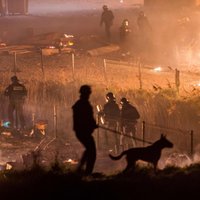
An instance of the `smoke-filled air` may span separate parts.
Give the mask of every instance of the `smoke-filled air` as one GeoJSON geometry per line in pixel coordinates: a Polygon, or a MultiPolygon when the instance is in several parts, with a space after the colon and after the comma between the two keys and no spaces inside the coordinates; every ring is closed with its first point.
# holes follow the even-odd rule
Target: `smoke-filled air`
{"type": "MultiPolygon", "coordinates": [[[[58,182],[57,175],[68,176],[66,185],[81,183],[89,192],[88,180],[113,180],[114,186],[109,182],[105,183],[111,187],[116,187],[117,183],[122,187],[126,179],[136,187],[137,180],[147,190],[148,180],[154,185],[146,193],[152,195],[156,187],[165,192],[160,183],[165,178],[169,182],[168,175],[174,178],[174,185],[179,183],[182,175],[184,180],[188,178],[185,174],[199,171],[200,153],[200,100],[200,69],[200,1],[190,0],[108,0],[28,0],[20,1],[2,0],[0,4],[0,182],[14,173],[21,173],[25,178],[29,172],[34,174],[39,169],[40,176],[45,176],[46,181],[53,176],[58,182]],[[45,175],[46,171],[54,175],[45,175]]],[[[111,192],[104,188],[104,193],[108,192],[111,198],[118,197],[111,192]]],[[[141,188],[136,191],[137,196],[143,192],[141,188]]],[[[177,193],[171,185],[170,191],[177,193]]],[[[14,187],[11,179],[7,182],[14,187]]],[[[90,198],[81,190],[85,198],[90,198]]],[[[2,194],[7,195],[9,188],[2,194]]],[[[125,196],[120,192],[121,199],[125,196]]],[[[74,198],[80,199],[78,195],[74,198]]]]}

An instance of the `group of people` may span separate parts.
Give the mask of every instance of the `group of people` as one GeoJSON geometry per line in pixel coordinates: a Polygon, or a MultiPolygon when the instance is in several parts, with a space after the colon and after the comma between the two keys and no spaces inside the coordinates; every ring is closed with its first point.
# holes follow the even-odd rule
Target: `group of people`
{"type": "MultiPolygon", "coordinates": [[[[90,96],[92,92],[90,85],[82,85],[79,91],[80,97],[75,103],[72,107],[73,113],[73,128],[78,139],[85,148],[79,163],[77,170],[77,172],[80,172],[86,175],[90,175],[92,173],[96,159],[96,148],[95,141],[93,135],[94,130],[100,127],[99,123],[95,120],[93,108],[89,101],[90,96]]],[[[124,97],[121,99],[121,103],[122,107],[121,106],[121,110],[116,102],[116,99],[113,93],[109,92],[106,96],[107,103],[105,104],[101,113],[105,119],[107,126],[113,128],[117,128],[119,122],[123,128],[125,133],[130,133],[134,134],[136,130],[136,125],[137,121],[140,117],[140,115],[136,108],[124,97]]]]}
{"type": "MultiPolygon", "coordinates": [[[[141,117],[136,107],[131,104],[126,97],[122,97],[120,101],[120,105],[117,104],[115,96],[112,92],[108,92],[106,95],[106,103],[105,103],[101,112],[99,112],[100,117],[104,117],[104,124],[108,129],[109,130],[115,130],[119,133],[121,133],[120,136],[114,133],[115,137],[114,141],[115,140],[114,144],[117,149],[120,146],[125,149],[125,145],[129,147],[130,146],[136,146],[136,142],[134,138],[136,137],[137,120],[141,117]],[[130,138],[125,143],[124,138],[125,140],[124,134],[126,136],[130,136],[130,138]]],[[[108,137],[106,132],[106,137],[107,143],[108,145],[108,137]]]]}
{"type": "MultiPolygon", "coordinates": [[[[72,106],[73,114],[73,127],[75,134],[77,138],[83,145],[85,149],[81,158],[79,164],[77,171],[82,171],[84,166],[85,166],[84,174],[91,174],[93,170],[96,158],[96,148],[95,141],[92,135],[95,129],[99,127],[99,125],[96,121],[93,115],[93,109],[89,101],[89,98],[92,92],[90,85],[84,85],[80,87],[80,99],[72,106]]],[[[103,116],[105,119],[106,125],[108,128],[112,128],[116,129],[120,127],[120,131],[125,134],[130,134],[134,137],[136,130],[136,126],[137,120],[140,116],[137,110],[124,96],[121,100],[121,110],[116,101],[116,99],[112,92],[109,92],[106,96],[107,102],[104,106],[103,111],[103,116]]],[[[22,130],[26,127],[25,119],[24,115],[23,110],[24,103],[27,96],[27,90],[25,86],[21,83],[16,75],[11,77],[11,83],[5,90],[3,94],[9,98],[8,111],[8,119],[10,123],[10,128],[16,128],[22,130]]],[[[110,40],[111,36],[110,29],[113,24],[114,16],[111,10],[110,11],[106,5],[103,5],[103,12],[101,18],[100,25],[105,25],[105,32],[108,39],[110,40]]],[[[126,20],[122,23],[127,29],[128,21],[126,20]]],[[[116,139],[116,144],[119,144],[117,137],[116,139]]],[[[121,31],[121,37],[124,37],[121,31]]]]}
{"type": "MultiPolygon", "coordinates": [[[[104,23],[105,33],[106,37],[109,42],[111,39],[111,28],[114,22],[114,18],[115,18],[113,13],[112,10],[109,9],[107,5],[103,5],[103,11],[101,15],[100,24],[101,27],[104,23]]],[[[137,20],[136,22],[141,36],[142,37],[146,40],[151,30],[151,27],[147,17],[143,11],[140,11],[138,15],[137,20]]],[[[119,38],[121,43],[122,43],[126,42],[127,38],[131,32],[131,29],[129,25],[129,20],[127,19],[123,19],[122,23],[119,28],[119,38]]]]}
{"type": "MultiPolygon", "coordinates": [[[[73,129],[77,138],[85,148],[77,169],[78,172],[82,172],[85,165],[86,165],[84,172],[84,174],[91,174],[93,170],[96,158],[96,148],[95,141],[92,134],[96,128],[99,128],[99,125],[94,116],[93,108],[89,101],[90,96],[92,92],[90,85],[82,85],[79,91],[80,97],[75,103],[72,107],[73,113],[73,129]]],[[[107,101],[103,108],[102,115],[105,119],[107,127],[117,129],[120,123],[120,127],[124,130],[121,132],[135,134],[137,120],[140,116],[136,108],[132,105],[131,105],[127,99],[123,97],[121,100],[121,110],[116,102],[116,98],[112,92],[106,93],[106,99],[107,101]]],[[[25,86],[20,82],[17,76],[11,76],[11,82],[5,90],[3,94],[9,98],[8,111],[8,118],[10,122],[10,126],[14,128],[20,128],[21,130],[25,128],[25,120],[23,112],[23,108],[26,96],[27,96],[27,90],[25,86]]]]}

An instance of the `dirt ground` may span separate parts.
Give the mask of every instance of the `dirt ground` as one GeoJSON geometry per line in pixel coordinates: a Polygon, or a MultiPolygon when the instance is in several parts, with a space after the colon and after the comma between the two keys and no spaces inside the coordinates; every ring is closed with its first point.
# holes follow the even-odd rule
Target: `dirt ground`
{"type": "MultiPolygon", "coordinates": [[[[75,43],[75,56],[79,59],[80,69],[82,64],[88,57],[79,57],[80,52],[84,54],[88,50],[107,45],[103,27],[99,26],[101,12],[102,2],[91,5],[89,1],[85,5],[84,9],[81,9],[83,4],[79,2],[75,7],[72,3],[67,5],[67,9],[64,9],[62,5],[51,4],[51,7],[47,8],[48,4],[36,4],[31,3],[32,7],[27,15],[16,15],[0,17],[0,38],[2,43],[6,43],[8,47],[12,45],[30,45],[30,38],[39,35],[54,32],[71,34],[75,36],[77,43],[75,43]]],[[[119,45],[119,27],[123,19],[128,18],[130,22],[131,29],[137,33],[137,26],[136,21],[139,10],[145,10],[154,30],[154,49],[148,53],[142,63],[146,66],[143,78],[145,86],[151,86],[165,87],[170,82],[174,87],[174,74],[176,67],[183,72],[182,76],[184,80],[183,90],[192,90],[195,84],[198,85],[199,75],[199,65],[197,55],[191,57],[183,63],[180,63],[176,56],[175,47],[171,40],[173,40],[173,30],[180,13],[165,13],[161,15],[152,11],[133,4],[127,3],[122,4],[118,3],[110,4],[115,16],[115,20],[112,29],[112,44],[119,45]],[[158,73],[153,70],[155,66],[162,66],[164,70],[164,79],[158,73]],[[154,83],[149,84],[149,82],[156,80],[154,85],[154,83]],[[169,24],[168,28],[165,24],[169,24]],[[191,63],[191,60],[196,61],[191,63]],[[170,30],[169,32],[165,30],[170,30]]],[[[3,140],[2,145],[5,145],[5,151],[2,151],[2,162],[14,160],[22,154],[35,147],[38,143],[31,142],[26,140],[13,146],[13,141],[9,142],[3,140]]],[[[100,152],[97,164],[97,170],[104,170],[107,172],[123,168],[123,163],[117,164],[112,162],[107,159],[107,152],[100,152]]],[[[138,46],[134,46],[135,43],[130,43],[130,49],[133,50],[130,57],[124,57],[121,51],[107,55],[103,55],[104,58],[127,62],[135,62],[138,57],[138,46]]],[[[34,75],[34,65],[38,67],[39,61],[38,56],[33,56],[33,54],[24,54],[18,63],[25,63],[26,69],[29,67],[29,74],[34,75]]],[[[13,56],[9,55],[1,54],[0,59],[1,71],[4,72],[13,65],[13,56]]],[[[59,66],[63,65],[63,61],[67,62],[71,62],[68,54],[68,59],[64,58],[59,60],[57,55],[56,60],[52,57],[45,60],[45,65],[51,65],[51,69],[55,65],[59,66]]],[[[121,67],[117,70],[110,71],[114,74],[118,72],[126,79],[130,73],[138,74],[138,68],[132,71],[126,66],[126,74],[121,67]]],[[[195,20],[199,13],[195,11],[192,14],[188,11],[183,14],[190,14],[191,18],[195,21],[195,25],[199,25],[199,21],[195,20]]],[[[65,150],[64,155],[71,151],[74,158],[77,158],[77,152],[72,149],[68,146],[64,146],[65,150]]],[[[90,71],[94,65],[98,68],[98,58],[92,58],[93,60],[90,71]]],[[[132,85],[139,87],[139,82],[136,78],[132,85]]],[[[25,77],[25,73],[20,73],[24,80],[31,78],[25,77]]],[[[132,40],[137,43],[137,36],[132,40]]],[[[97,80],[99,77],[94,76],[93,79],[97,80]]],[[[13,73],[9,71],[7,76],[13,73]]],[[[92,62],[88,58],[87,62],[92,62]]],[[[189,51],[186,51],[187,56],[189,51]]],[[[57,69],[54,69],[55,74],[57,69]]],[[[61,55],[60,58],[65,56],[61,55]]],[[[76,145],[81,148],[77,143],[76,145]]]]}

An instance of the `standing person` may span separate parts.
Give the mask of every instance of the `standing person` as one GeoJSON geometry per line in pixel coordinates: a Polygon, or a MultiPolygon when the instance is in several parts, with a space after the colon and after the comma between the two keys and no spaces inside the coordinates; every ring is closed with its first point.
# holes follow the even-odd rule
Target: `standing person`
{"type": "Polygon", "coordinates": [[[129,35],[131,31],[129,24],[129,20],[128,19],[124,19],[119,29],[120,42],[122,43],[126,42],[129,35]]]}
{"type": "MultiPolygon", "coordinates": [[[[120,109],[117,103],[116,104],[116,99],[113,93],[112,92],[108,92],[106,95],[106,102],[103,107],[103,116],[105,120],[105,125],[110,129],[116,130],[117,131],[119,125],[120,115],[120,109]]],[[[116,148],[118,145],[118,141],[117,134],[115,134],[115,142],[116,148]]],[[[107,133],[105,134],[106,138],[106,142],[108,145],[108,138],[107,133]]]]}
{"type": "Polygon", "coordinates": [[[112,11],[108,9],[108,6],[107,5],[103,5],[103,11],[101,16],[100,25],[101,27],[104,23],[105,29],[105,33],[108,40],[109,42],[111,38],[111,34],[110,29],[113,24],[114,16],[112,11]]]}
{"type": "MultiPolygon", "coordinates": [[[[136,129],[137,121],[140,117],[140,115],[138,111],[135,106],[131,105],[129,101],[125,98],[123,97],[121,100],[121,106],[122,104],[121,111],[121,124],[122,132],[128,135],[128,134],[133,137],[137,136],[136,135],[136,129]]],[[[132,138],[132,146],[136,146],[136,144],[134,138],[132,138]]]]}
{"type": "Polygon", "coordinates": [[[5,90],[4,94],[9,97],[8,113],[8,117],[11,124],[11,127],[14,128],[14,127],[19,128],[23,130],[25,127],[25,120],[23,112],[23,107],[25,100],[26,95],[27,97],[27,91],[26,87],[22,84],[19,83],[19,80],[17,76],[12,76],[11,78],[11,82],[12,82],[5,90]],[[14,114],[15,112],[15,116],[14,118],[14,114]],[[19,125],[18,123],[19,120],[19,125]]]}
{"type": "Polygon", "coordinates": [[[143,11],[140,11],[137,19],[137,24],[141,35],[142,34],[143,36],[147,34],[148,36],[149,32],[150,34],[151,28],[149,21],[147,17],[143,11]]]}
{"type": "Polygon", "coordinates": [[[123,54],[128,54],[126,55],[130,54],[130,47],[133,46],[129,44],[133,44],[132,43],[130,39],[132,36],[130,35],[131,31],[129,24],[129,20],[128,19],[124,19],[119,29],[119,33],[120,45],[123,52],[123,54]]]}
{"type": "Polygon", "coordinates": [[[143,11],[140,11],[137,19],[137,23],[139,31],[139,38],[138,38],[140,42],[139,41],[140,49],[140,53],[146,57],[149,53],[151,49],[152,45],[152,28],[147,17],[143,11]]]}
{"type": "Polygon", "coordinates": [[[85,150],[83,153],[78,166],[77,171],[77,172],[81,172],[83,168],[85,164],[85,170],[83,172],[86,176],[92,173],[96,159],[96,148],[95,141],[92,135],[93,131],[97,128],[98,128],[98,125],[97,125],[93,115],[93,109],[89,101],[89,98],[92,92],[90,86],[86,85],[82,85],[79,90],[80,94],[80,99],[72,106],[73,114],[73,128],[78,139],[82,144],[85,148],[85,150]]]}

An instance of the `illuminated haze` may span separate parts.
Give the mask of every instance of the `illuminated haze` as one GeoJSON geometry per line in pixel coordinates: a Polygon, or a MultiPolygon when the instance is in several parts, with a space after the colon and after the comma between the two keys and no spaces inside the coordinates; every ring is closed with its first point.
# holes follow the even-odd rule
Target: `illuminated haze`
{"type": "Polygon", "coordinates": [[[95,0],[97,1],[91,0],[42,0],[44,1],[36,0],[30,0],[29,7],[29,12],[33,14],[40,14],[55,13],[59,13],[67,11],[84,10],[98,9],[102,7],[103,4],[105,4],[113,8],[119,8],[125,6],[129,6],[135,4],[143,4],[143,0],[122,0],[124,1],[116,0],[95,0]]]}

